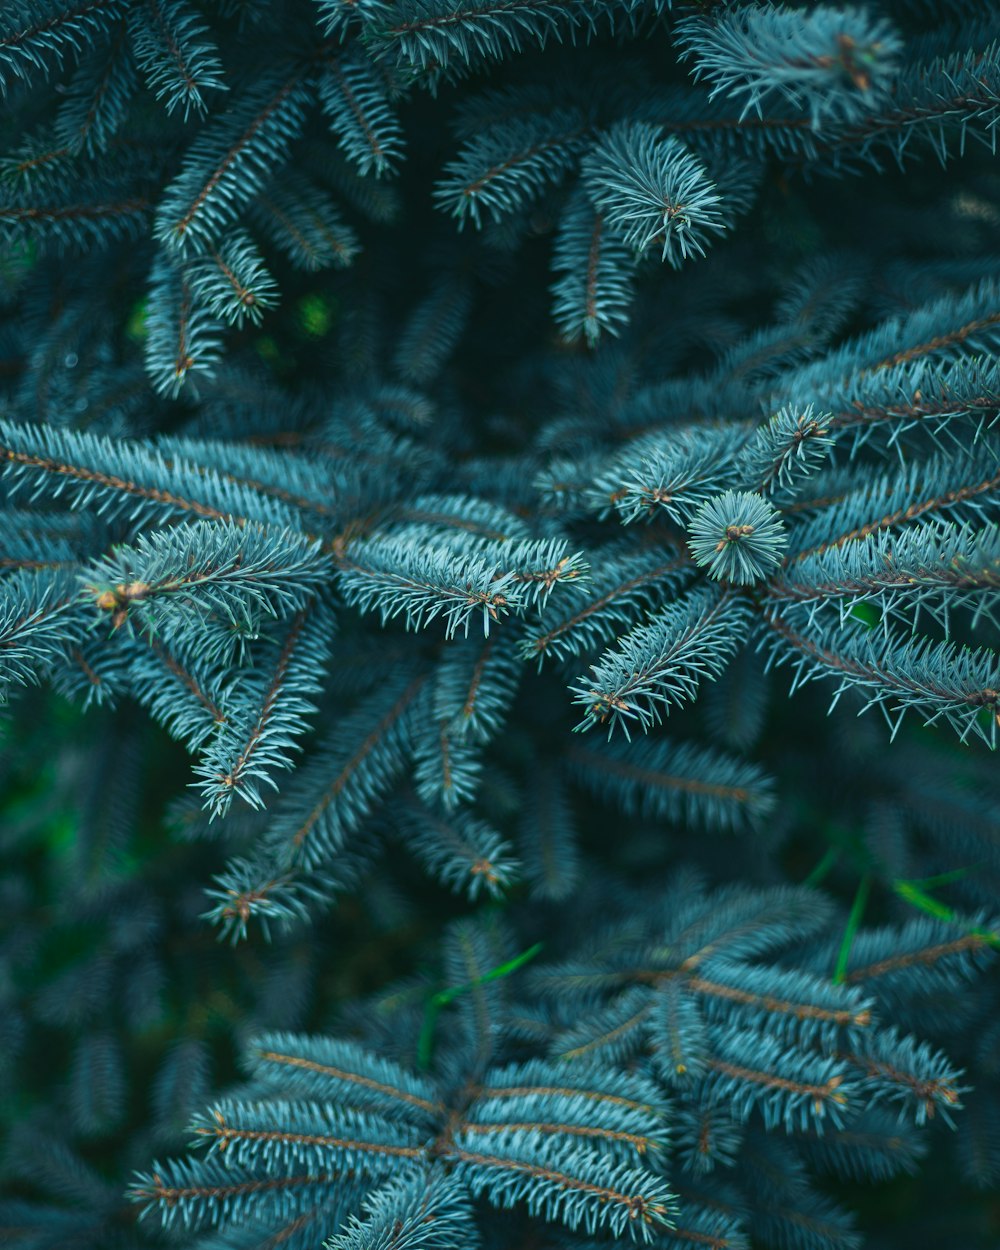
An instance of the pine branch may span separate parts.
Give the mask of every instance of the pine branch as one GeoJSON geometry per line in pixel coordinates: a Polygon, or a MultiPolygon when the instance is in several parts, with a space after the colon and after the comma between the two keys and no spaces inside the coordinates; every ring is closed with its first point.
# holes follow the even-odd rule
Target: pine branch
{"type": "Polygon", "coordinates": [[[395,173],[403,155],[405,145],[401,126],[390,105],[389,85],[376,67],[367,59],[357,55],[324,60],[318,83],[319,98],[332,130],[337,135],[339,147],[361,174],[373,172],[377,177],[395,173]]]}
{"type": "Polygon", "coordinates": [[[1000,580],[1000,532],[995,524],[982,527],[946,523],[905,529],[898,533],[884,529],[838,546],[808,554],[786,566],[768,582],[767,595],[770,602],[821,602],[831,600],[846,603],[862,601],[875,605],[884,616],[914,613],[914,625],[921,606],[939,614],[950,613],[952,608],[971,607],[977,617],[995,612],[1000,580]]]}
{"type": "Polygon", "coordinates": [[[349,1170],[366,1177],[377,1178],[391,1174],[393,1158],[419,1161],[427,1156],[416,1130],[374,1115],[320,1105],[248,1103],[228,1098],[194,1121],[194,1132],[208,1140],[218,1154],[237,1167],[282,1167],[291,1166],[320,1171],[323,1160],[333,1161],[339,1171],[349,1170]]]}
{"type": "Polygon", "coordinates": [[[157,209],[154,237],[173,251],[190,254],[216,242],[222,232],[236,220],[284,162],[292,144],[304,127],[310,96],[303,69],[299,67],[269,75],[244,94],[228,112],[208,124],[189,150],[180,174],[167,189],[157,209]]]}
{"type": "Polygon", "coordinates": [[[609,722],[609,737],[619,724],[628,737],[630,721],[646,732],[675,706],[680,706],[694,697],[702,677],[717,677],[749,630],[749,610],[746,602],[732,591],[713,592],[700,589],[651,617],[649,623],[638,627],[620,639],[617,648],[606,651],[599,662],[591,667],[593,678],[580,678],[574,687],[574,702],[587,709],[578,729],[589,728],[598,723],[609,722]]]}
{"type": "Polygon", "coordinates": [[[238,526],[230,522],[206,521],[180,524],[139,538],[133,547],[118,546],[112,555],[92,563],[82,574],[98,609],[111,615],[112,623],[119,628],[128,617],[153,634],[188,614],[221,615],[248,634],[258,629],[263,619],[289,616],[303,609],[317,589],[332,576],[332,563],[316,544],[291,531],[273,531],[258,525],[238,526]]]}
{"type": "Polygon", "coordinates": [[[584,117],[577,109],[557,109],[548,114],[512,121],[502,126],[489,128],[465,144],[456,158],[445,167],[444,174],[433,195],[440,207],[452,213],[462,224],[468,217],[477,227],[482,225],[484,215],[496,222],[538,199],[548,186],[561,180],[574,164],[588,130],[584,117]]]}
{"type": "Polygon", "coordinates": [[[261,792],[262,785],[278,788],[273,776],[276,770],[292,768],[292,753],[301,747],[297,740],[309,728],[309,717],[316,709],[310,698],[320,692],[323,671],[330,658],[330,642],[333,631],[333,615],[319,603],[307,605],[294,616],[285,635],[270,648],[271,654],[263,657],[267,666],[256,674],[244,676],[238,698],[230,698],[225,724],[221,725],[194,772],[202,782],[203,799],[214,815],[224,815],[237,795],[252,807],[265,807],[261,792]]]}
{"type": "Polygon", "coordinates": [[[422,805],[405,813],[403,820],[406,844],[431,875],[453,891],[474,900],[483,895],[498,899],[518,877],[520,865],[509,843],[485,822],[464,811],[453,812],[445,816],[439,815],[422,805]]]}
{"type": "Polygon", "coordinates": [[[203,116],[208,107],[203,93],[226,88],[221,61],[218,52],[197,12],[177,0],[144,0],[143,4],[134,8],[129,16],[129,28],[136,60],[145,75],[147,85],[163,103],[168,113],[181,108],[185,122],[192,111],[203,116]]]}
{"type": "Polygon", "coordinates": [[[997,487],[1000,483],[997,455],[999,446],[994,439],[983,439],[971,448],[951,455],[912,461],[896,474],[869,476],[860,486],[847,479],[847,487],[820,515],[791,531],[789,561],[793,563],[859,542],[885,531],[896,531],[917,521],[956,520],[987,515],[995,508],[997,487]]]}
{"type": "Polygon", "coordinates": [[[211,377],[221,353],[220,325],[205,309],[198,306],[194,285],[165,258],[158,258],[151,275],[150,307],[146,345],[146,367],[154,389],[174,399],[191,378],[211,377]]]}
{"type": "Polygon", "coordinates": [[[575,587],[545,614],[538,624],[532,624],[518,645],[523,659],[538,659],[540,665],[548,655],[557,659],[581,654],[607,644],[634,619],[634,613],[657,607],[671,593],[683,587],[691,568],[687,557],[657,550],[635,551],[622,547],[605,547],[591,553],[591,563],[595,571],[591,579],[575,587]]]}
{"type": "Polygon", "coordinates": [[[12,493],[29,489],[35,494],[48,491],[52,499],[64,498],[75,511],[93,508],[106,519],[125,516],[135,523],[190,516],[244,525],[248,519],[288,529],[295,529],[294,513],[255,492],[227,482],[211,469],[203,469],[186,459],[168,460],[154,448],[132,442],[52,427],[0,420],[0,467],[5,469],[12,493]]]}
{"type": "Polygon", "coordinates": [[[530,1213],[561,1221],[592,1234],[604,1228],[616,1236],[628,1235],[639,1241],[652,1241],[659,1227],[672,1224],[673,1196],[660,1179],[625,1164],[611,1170],[603,1156],[582,1148],[559,1149],[536,1144],[530,1135],[509,1142],[491,1141],[488,1151],[480,1151],[475,1135],[462,1133],[444,1156],[455,1165],[457,1174],[477,1196],[486,1195],[495,1205],[508,1206],[523,1201],[530,1213]]]}
{"type": "Polygon", "coordinates": [[[550,39],[591,27],[602,6],[588,0],[490,0],[404,0],[384,16],[378,9],[365,38],[377,54],[390,57],[401,67],[424,73],[485,60],[496,60],[527,45],[544,45],[550,39]]]}
{"type": "Polygon", "coordinates": [[[396,679],[337,725],[336,729],[305,767],[298,769],[269,830],[268,841],[283,856],[314,869],[330,859],[385,796],[399,776],[411,749],[416,726],[426,713],[420,697],[428,677],[421,673],[407,682],[396,679]]]}
{"type": "Polygon", "coordinates": [[[553,253],[553,270],[558,276],[552,285],[553,316],[564,338],[570,343],[584,337],[589,347],[595,347],[603,333],[616,336],[629,321],[634,267],[628,248],[607,229],[603,215],[595,211],[583,195],[576,193],[563,213],[553,253]]]}
{"type": "Polygon", "coordinates": [[[70,153],[82,152],[90,156],[107,149],[113,137],[125,123],[138,82],[136,67],[127,42],[127,24],[123,21],[113,36],[110,51],[95,52],[79,66],[73,77],[55,123],[55,139],[70,153]]]}
{"type": "Polygon", "coordinates": [[[248,1054],[254,1076],[265,1081],[276,1090],[294,1090],[309,1098],[344,1098],[359,1110],[366,1109],[387,1114],[399,1113],[422,1122],[429,1117],[435,1119],[446,1111],[429,1081],[380,1056],[375,1055],[354,1043],[320,1036],[313,1037],[290,1034],[267,1034],[255,1040],[248,1054]]]}
{"type": "Polygon", "coordinates": [[[583,180],[594,206],[601,211],[609,228],[619,234],[625,244],[641,255],[654,244],[661,245],[661,259],[678,268],[688,258],[705,255],[709,235],[722,233],[726,227],[717,205],[722,202],[698,157],[673,137],[660,138],[659,127],[641,123],[622,124],[604,137],[582,163],[583,180]]]}
{"type": "Polygon", "coordinates": [[[278,289],[250,237],[243,231],[232,231],[218,251],[212,248],[185,267],[185,276],[195,300],[214,317],[236,326],[247,320],[259,326],[265,311],[276,306],[278,299],[278,289]]]}
{"type": "Polygon", "coordinates": [[[5,99],[11,86],[28,81],[37,74],[47,74],[51,66],[61,67],[65,60],[81,49],[96,42],[125,15],[125,0],[77,0],[68,6],[55,0],[14,0],[0,17],[0,93],[5,99]]]}
{"type": "Polygon", "coordinates": [[[281,186],[272,186],[255,200],[247,212],[271,242],[286,255],[295,267],[310,272],[328,268],[343,268],[349,266],[360,249],[360,243],[355,232],[344,220],[338,208],[325,191],[292,173],[286,173],[281,180],[281,186]]]}
{"type": "Polygon", "coordinates": [[[79,646],[85,636],[85,618],[80,610],[76,586],[72,577],[61,571],[32,571],[24,570],[0,581],[0,697],[5,697],[10,684],[37,683],[46,669],[62,660],[71,646],[79,646]]]}
{"type": "Polygon", "coordinates": [[[589,792],[621,808],[626,813],[717,831],[743,833],[758,827],[774,808],[773,784],[758,766],[686,743],[676,743],[660,738],[622,747],[621,742],[600,750],[575,748],[568,756],[568,770],[575,781],[589,792]]]}
{"type": "Polygon", "coordinates": [[[887,104],[898,70],[902,41],[888,20],[872,18],[861,9],[840,10],[826,4],[804,14],[778,5],[744,7],[726,11],[711,21],[690,17],[679,24],[676,35],[681,58],[693,60],[694,79],[707,78],[712,84],[710,99],[720,94],[745,99],[742,117],[752,110],[764,117],[764,105],[776,96],[783,106],[808,112],[814,130],[829,122],[856,123],[887,104]]]}
{"type": "Polygon", "coordinates": [[[912,709],[924,717],[925,725],[943,720],[951,724],[963,742],[972,734],[994,745],[1000,722],[1000,674],[996,654],[984,648],[976,650],[922,638],[900,641],[878,631],[844,630],[832,645],[809,635],[808,625],[800,620],[801,610],[789,607],[779,616],[771,612],[766,619],[775,636],[775,658],[791,660],[795,667],[795,685],[824,676],[839,679],[834,704],[847,689],[858,688],[868,696],[864,708],[880,706],[895,738],[906,710],[912,709]]]}
{"type": "Polygon", "coordinates": [[[514,574],[498,567],[496,561],[481,557],[461,559],[447,553],[423,550],[389,540],[370,539],[353,542],[339,561],[341,590],[347,602],[364,612],[377,611],[384,622],[402,615],[408,628],[421,629],[441,615],[445,621],[445,637],[452,638],[460,629],[466,636],[472,617],[481,613],[484,634],[488,635],[491,622],[498,622],[509,612],[522,606],[526,598],[516,585],[514,574]]]}

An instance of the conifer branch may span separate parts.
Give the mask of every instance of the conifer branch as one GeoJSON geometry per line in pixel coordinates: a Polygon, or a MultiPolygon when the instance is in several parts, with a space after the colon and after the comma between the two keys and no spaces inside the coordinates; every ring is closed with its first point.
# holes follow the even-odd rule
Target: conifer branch
{"type": "Polygon", "coordinates": [[[212,242],[262,188],[304,125],[306,105],[309,97],[304,68],[296,67],[289,73],[274,75],[243,98],[232,113],[207,130],[194,145],[182,171],[168,189],[158,210],[154,236],[169,248],[181,252],[197,250],[212,242]]]}
{"type": "Polygon", "coordinates": [[[581,678],[575,687],[575,702],[586,707],[586,716],[577,728],[588,728],[597,723],[609,722],[609,736],[619,724],[628,735],[629,722],[635,721],[645,732],[673,707],[692,699],[702,678],[717,676],[750,627],[747,604],[732,591],[698,591],[652,617],[649,624],[640,626],[622,639],[618,648],[605,652],[600,662],[592,667],[593,679],[581,678]]]}

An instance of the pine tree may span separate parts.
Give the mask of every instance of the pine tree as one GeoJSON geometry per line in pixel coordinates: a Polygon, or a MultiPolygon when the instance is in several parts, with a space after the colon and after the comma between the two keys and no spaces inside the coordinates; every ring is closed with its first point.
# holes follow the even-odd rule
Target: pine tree
{"type": "Polygon", "coordinates": [[[1000,814],[994,757],[1000,725],[1000,282],[995,145],[1000,108],[1000,7],[992,0],[869,0],[868,4],[691,0],[43,0],[0,12],[0,772],[4,782],[0,1093],[8,1107],[0,1240],[25,1250],[186,1245],[203,1249],[631,1245],[812,1250],[939,1241],[986,1249],[1000,1232],[986,1195],[999,1177],[1000,814]],[[893,1179],[904,1203],[890,1216],[866,1187],[893,1179]]]}

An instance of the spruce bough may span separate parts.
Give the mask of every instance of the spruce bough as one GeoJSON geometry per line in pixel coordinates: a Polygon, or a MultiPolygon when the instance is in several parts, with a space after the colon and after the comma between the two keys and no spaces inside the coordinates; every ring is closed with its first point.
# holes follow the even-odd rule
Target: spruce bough
{"type": "Polygon", "coordinates": [[[942,1239],[984,1249],[996,1242],[1000,885],[998,588],[1000,267],[995,240],[1000,7],[989,3],[477,0],[44,0],[0,13],[0,677],[3,801],[0,1103],[12,1146],[1,1161],[0,1239],[24,1250],[199,1249],[633,1245],[825,1250],[942,1239]]]}

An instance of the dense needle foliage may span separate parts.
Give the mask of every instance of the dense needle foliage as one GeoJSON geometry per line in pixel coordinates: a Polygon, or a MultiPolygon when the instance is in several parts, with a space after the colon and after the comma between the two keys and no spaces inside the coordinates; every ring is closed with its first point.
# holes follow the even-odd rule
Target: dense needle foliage
{"type": "Polygon", "coordinates": [[[0,1243],[22,1250],[513,1250],[584,1250],[639,1243],[670,1250],[852,1250],[929,1245],[988,1250],[1000,1240],[1000,801],[994,751],[1000,731],[1000,176],[1000,5],[993,0],[11,0],[0,6],[0,1044],[0,1243]]]}

